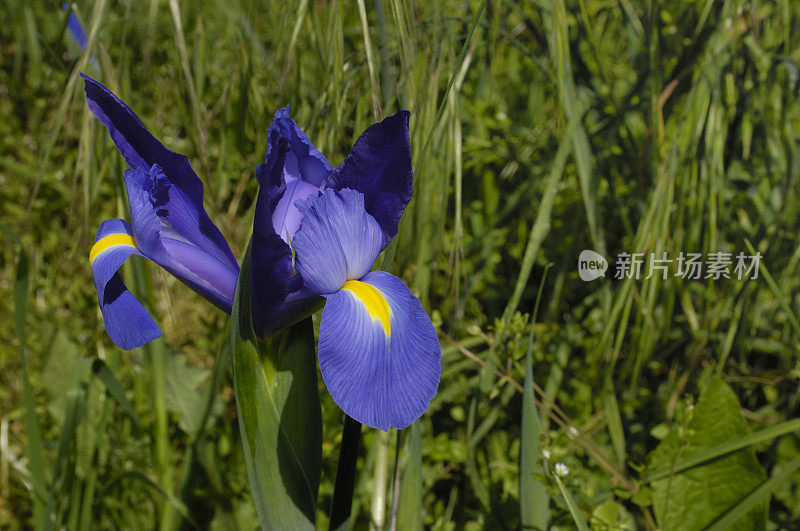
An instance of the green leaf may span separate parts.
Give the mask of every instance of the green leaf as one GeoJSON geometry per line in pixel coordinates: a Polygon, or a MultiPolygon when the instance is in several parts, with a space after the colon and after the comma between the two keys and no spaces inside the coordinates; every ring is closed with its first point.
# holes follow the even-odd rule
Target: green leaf
{"type": "Polygon", "coordinates": [[[533,314],[531,318],[529,339],[525,362],[525,374],[523,398],[523,408],[521,426],[520,472],[519,486],[520,516],[522,529],[547,529],[550,517],[549,510],[549,497],[546,484],[543,479],[545,474],[543,456],[540,445],[542,429],[539,413],[535,403],[534,382],[532,359],[535,325],[544,284],[550,266],[548,265],[541,279],[533,314]]]}
{"type": "Polygon", "coordinates": [[[397,529],[408,530],[423,530],[423,524],[422,520],[423,510],[421,438],[421,427],[418,420],[408,430],[408,442],[406,456],[406,462],[403,470],[398,502],[397,529]]]}
{"type": "Polygon", "coordinates": [[[709,527],[707,531],[722,531],[733,528],[734,524],[745,518],[749,511],[763,511],[763,507],[767,503],[772,492],[785,481],[796,474],[800,468],[800,455],[798,455],[787,465],[776,472],[765,482],[749,494],[722,517],[709,527]]]}
{"type": "Polygon", "coordinates": [[[187,363],[185,354],[173,351],[166,359],[166,392],[165,396],[167,408],[171,411],[179,414],[179,427],[193,438],[200,428],[204,411],[205,394],[202,389],[202,385],[210,376],[209,370],[187,363]]]}
{"type": "Polygon", "coordinates": [[[141,424],[133,406],[128,400],[122,387],[111,370],[106,363],[98,358],[93,361],[92,370],[95,375],[103,384],[108,392],[118,403],[129,416],[136,426],[137,430],[141,430],[141,424]]]}
{"type": "Polygon", "coordinates": [[[321,412],[317,385],[314,337],[311,317],[265,339],[256,338],[252,325],[250,277],[250,250],[249,246],[241,268],[232,314],[233,368],[238,416],[250,486],[262,529],[313,529],[321,468],[321,412]]]}
{"type": "Polygon", "coordinates": [[[554,474],[553,476],[562,495],[567,505],[567,507],[577,528],[581,531],[589,531],[589,528],[581,511],[570,492],[567,490],[558,474],[554,474]]]}
{"type": "MultiPolygon", "coordinates": [[[[661,529],[703,529],[720,517],[763,482],[766,476],[751,447],[748,447],[652,482],[655,514],[661,529]]],[[[651,466],[657,469],[674,467],[682,460],[689,459],[727,441],[739,439],[747,435],[747,426],[741,415],[739,402],[731,389],[721,379],[713,379],[702,393],[685,436],[681,437],[676,431],[671,432],[650,455],[651,466]]],[[[764,529],[766,521],[766,502],[762,500],[730,529],[764,529]]]]}
{"type": "Polygon", "coordinates": [[[777,437],[800,430],[800,419],[793,419],[769,427],[754,433],[732,440],[726,440],[722,443],[690,457],[682,459],[668,467],[663,468],[647,475],[651,482],[696,466],[719,457],[756,444],[771,440],[777,437]]]}
{"type": "Polygon", "coordinates": [[[18,246],[18,257],[13,292],[14,309],[25,404],[25,418],[28,441],[26,451],[29,462],[30,476],[33,504],[34,528],[43,529],[45,525],[46,516],[46,507],[53,501],[46,487],[47,476],[44,466],[42,446],[42,438],[37,416],[35,398],[28,370],[26,347],[26,318],[28,306],[28,293],[30,284],[28,256],[17,234],[5,225],[0,224],[0,230],[18,246]]]}

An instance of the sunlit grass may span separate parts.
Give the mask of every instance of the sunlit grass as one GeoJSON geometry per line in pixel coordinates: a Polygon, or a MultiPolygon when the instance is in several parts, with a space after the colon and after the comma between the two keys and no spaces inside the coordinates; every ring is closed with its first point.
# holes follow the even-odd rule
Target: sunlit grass
{"type": "MultiPolygon", "coordinates": [[[[482,2],[331,1],[78,2],[71,4],[89,32],[90,49],[83,55],[65,30],[67,13],[55,4],[10,0],[0,5],[0,222],[4,227],[0,263],[0,526],[25,527],[44,517],[63,527],[144,528],[190,520],[202,527],[248,528],[258,524],[248,486],[226,357],[228,329],[225,316],[156,268],[135,260],[123,269],[128,283],[157,314],[166,339],[149,349],[120,353],[104,333],[87,258],[99,221],[127,213],[121,177],[125,164],[85,105],[77,73],[83,69],[116,91],[165,145],[188,156],[205,185],[205,206],[240,259],[251,228],[256,189],[254,167],[265,158],[267,128],[275,111],[290,102],[294,118],[336,166],[358,135],[380,116],[409,108],[416,194],[404,218],[390,269],[413,287],[442,335],[443,377],[438,396],[420,424],[421,469],[411,457],[416,434],[389,434],[384,458],[374,432],[365,428],[354,505],[358,529],[377,513],[391,526],[396,498],[420,496],[423,526],[441,529],[520,527],[519,470],[525,362],[536,291],[546,265],[550,263],[530,357],[544,450],[571,470],[559,483],[547,476],[551,523],[572,527],[575,504],[592,527],[607,517],[596,509],[606,502],[647,529],[657,524],[643,468],[660,440],[688,426],[697,397],[711,376],[720,375],[735,391],[752,432],[796,417],[800,309],[799,148],[800,10],[795,2],[635,2],[489,1],[478,18],[482,2]],[[652,279],[580,281],[576,271],[579,251],[591,248],[611,258],[622,252],[749,252],[749,241],[767,269],[755,281],[652,279]],[[105,360],[143,428],[92,368],[94,358],[105,360]],[[29,282],[23,313],[26,359],[18,352],[14,289],[29,282]],[[41,429],[41,465],[29,457],[37,452],[32,413],[41,429]],[[6,232],[18,235],[29,262],[21,268],[18,247],[6,232]],[[29,371],[33,402],[27,407],[23,369],[29,371]],[[404,469],[422,488],[401,481],[404,469]],[[374,488],[384,471],[385,489],[374,488]],[[166,371],[160,392],[158,370],[166,371]],[[43,481],[41,497],[31,493],[43,481]]],[[[762,494],[774,523],[800,519],[797,478],[781,476],[800,452],[795,430],[776,430],[752,446],[775,489],[762,494]]],[[[317,523],[327,526],[343,417],[323,387],[323,469],[317,523]]]]}

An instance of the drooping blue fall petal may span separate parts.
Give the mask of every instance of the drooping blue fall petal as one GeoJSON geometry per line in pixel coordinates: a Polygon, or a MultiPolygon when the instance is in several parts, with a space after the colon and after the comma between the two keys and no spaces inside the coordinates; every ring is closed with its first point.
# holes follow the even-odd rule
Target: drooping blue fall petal
{"type": "Polygon", "coordinates": [[[364,196],[359,192],[349,189],[336,190],[327,189],[315,198],[309,198],[298,204],[304,215],[301,225],[292,242],[295,252],[295,267],[302,276],[305,287],[314,293],[325,295],[338,291],[347,280],[359,280],[370,270],[376,259],[385,246],[383,231],[378,223],[364,208],[364,196]]]}
{"type": "Polygon", "coordinates": [[[364,424],[384,430],[392,426],[401,429],[410,425],[426,411],[437,390],[441,374],[440,348],[435,331],[430,320],[419,302],[401,280],[386,272],[375,271],[369,273],[359,281],[347,281],[341,290],[328,296],[320,323],[319,344],[319,359],[322,376],[333,399],[347,415],[364,424]]]}
{"type": "Polygon", "coordinates": [[[168,196],[160,206],[159,216],[163,218],[180,237],[238,271],[238,265],[226,241],[218,229],[211,221],[203,207],[203,185],[193,170],[187,157],[169,150],[151,134],[129,107],[101,84],[82,73],[85,84],[88,107],[108,130],[111,137],[131,168],[143,167],[149,169],[155,164],[160,166],[171,185],[168,196]]]}
{"type": "Polygon", "coordinates": [[[402,111],[368,128],[356,141],[351,152],[339,166],[328,176],[327,187],[339,190],[346,188],[357,190],[365,195],[365,205],[367,212],[377,220],[384,232],[387,244],[397,233],[399,220],[412,195],[412,169],[408,125],[409,115],[408,111],[402,111]]]}
{"type": "Polygon", "coordinates": [[[102,223],[96,235],[96,242],[90,253],[90,261],[99,303],[108,335],[119,347],[127,350],[140,346],[161,336],[161,331],[147,311],[126,288],[118,272],[119,267],[132,255],[144,256],[136,245],[131,224],[119,219],[110,219],[102,223]]]}

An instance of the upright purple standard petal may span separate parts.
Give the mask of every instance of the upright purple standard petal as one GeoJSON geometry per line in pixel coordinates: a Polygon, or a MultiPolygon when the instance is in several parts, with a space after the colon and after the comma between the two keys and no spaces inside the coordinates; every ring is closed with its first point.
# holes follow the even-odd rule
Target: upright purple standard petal
{"type": "Polygon", "coordinates": [[[289,105],[275,113],[274,127],[288,140],[292,157],[296,158],[294,162],[298,170],[299,176],[306,182],[318,188],[322,187],[333,168],[329,162],[324,156],[311,142],[294,120],[289,117],[289,105]]]}
{"type": "Polygon", "coordinates": [[[305,212],[301,225],[292,243],[295,250],[295,267],[302,276],[305,287],[315,293],[324,295],[338,291],[347,280],[359,280],[369,271],[385,245],[382,231],[376,220],[364,210],[364,197],[361,193],[348,189],[336,190],[326,189],[320,196],[301,205],[305,212]]]}
{"type": "Polygon", "coordinates": [[[349,188],[361,192],[365,198],[365,206],[368,213],[377,220],[385,234],[386,244],[397,234],[399,220],[412,195],[412,169],[408,125],[409,115],[408,111],[402,111],[370,127],[355,142],[352,151],[340,165],[329,176],[326,186],[338,190],[349,188]]]}
{"type": "Polygon", "coordinates": [[[328,296],[320,324],[319,343],[319,358],[322,376],[333,399],[347,415],[364,424],[383,430],[393,426],[399,429],[409,426],[425,412],[436,393],[441,374],[440,348],[436,334],[430,320],[419,302],[401,280],[385,272],[375,271],[369,273],[360,281],[349,281],[340,291],[328,296]]]}
{"type": "Polygon", "coordinates": [[[123,349],[128,350],[138,347],[161,336],[161,331],[147,311],[126,288],[118,272],[119,267],[132,255],[144,256],[137,247],[130,224],[120,219],[111,219],[102,223],[96,235],[96,242],[90,254],[90,261],[99,302],[107,332],[116,345],[123,349]]]}
{"type": "Polygon", "coordinates": [[[113,140],[131,168],[143,167],[149,170],[155,163],[161,167],[172,186],[167,200],[161,206],[160,216],[164,218],[176,233],[193,245],[238,271],[238,265],[227,243],[216,226],[212,223],[203,207],[203,185],[193,170],[187,157],[169,150],[150,133],[131,109],[101,84],[82,73],[89,108],[108,130],[113,140]]]}
{"type": "Polygon", "coordinates": [[[289,146],[286,139],[270,131],[268,138],[268,148],[265,162],[259,165],[256,172],[259,187],[254,218],[251,253],[251,263],[252,309],[254,326],[257,332],[262,333],[267,329],[272,327],[271,323],[279,318],[277,310],[286,298],[290,291],[289,283],[294,273],[291,250],[287,243],[277,234],[273,224],[273,215],[286,189],[282,174],[289,146]]]}
{"type": "Polygon", "coordinates": [[[286,143],[287,149],[282,167],[282,179],[286,189],[273,210],[272,219],[274,230],[285,242],[289,242],[299,227],[302,216],[296,206],[296,202],[309,196],[323,188],[332,167],[325,157],[316,149],[300,128],[289,116],[289,107],[277,111],[268,133],[269,142],[273,143],[279,140],[286,143]]]}

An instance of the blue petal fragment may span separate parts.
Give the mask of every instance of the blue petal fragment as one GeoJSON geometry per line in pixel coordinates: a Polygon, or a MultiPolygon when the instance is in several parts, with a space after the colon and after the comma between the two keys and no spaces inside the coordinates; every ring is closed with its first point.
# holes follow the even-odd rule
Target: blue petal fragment
{"type": "Polygon", "coordinates": [[[412,195],[412,171],[410,145],[408,126],[409,111],[402,111],[368,128],[356,141],[351,152],[339,166],[329,176],[327,186],[338,190],[350,188],[358,191],[365,195],[365,205],[367,212],[377,220],[385,234],[386,244],[397,234],[399,220],[412,195]]]}
{"type": "Polygon", "coordinates": [[[366,425],[383,430],[393,426],[399,429],[409,426],[427,410],[437,390],[441,375],[440,345],[430,320],[419,302],[401,280],[386,272],[372,271],[361,280],[378,291],[390,308],[390,331],[388,336],[380,319],[373,318],[364,302],[351,291],[344,289],[328,296],[320,323],[319,344],[319,359],[322,376],[333,399],[347,415],[366,425]]]}
{"type": "Polygon", "coordinates": [[[168,200],[161,204],[161,215],[180,236],[228,265],[232,269],[238,271],[238,265],[226,241],[218,229],[211,221],[203,207],[203,185],[193,170],[187,157],[169,150],[152,135],[128,106],[101,84],[82,73],[84,81],[88,106],[107,129],[112,139],[131,168],[143,167],[149,170],[155,163],[161,167],[170,184],[168,200]]]}
{"type": "Polygon", "coordinates": [[[88,37],[81,23],[76,15],[67,3],[62,3],[62,9],[69,12],[67,23],[67,28],[75,41],[82,50],[86,49],[88,42],[88,37]]]}
{"type": "Polygon", "coordinates": [[[305,211],[301,224],[292,242],[295,252],[295,267],[302,276],[305,288],[316,294],[324,295],[338,291],[347,280],[358,280],[369,271],[386,243],[379,223],[364,210],[364,196],[355,190],[347,189],[337,190],[327,189],[318,198],[299,204],[305,211]]]}
{"type": "Polygon", "coordinates": [[[133,241],[133,232],[129,223],[119,219],[111,219],[102,223],[96,237],[96,242],[104,242],[93,247],[93,257],[91,264],[99,304],[102,312],[107,333],[117,346],[126,350],[136,348],[161,336],[161,331],[150,315],[141,304],[127,289],[117,271],[127,258],[133,255],[144,256],[135,245],[128,242],[133,241]]]}

